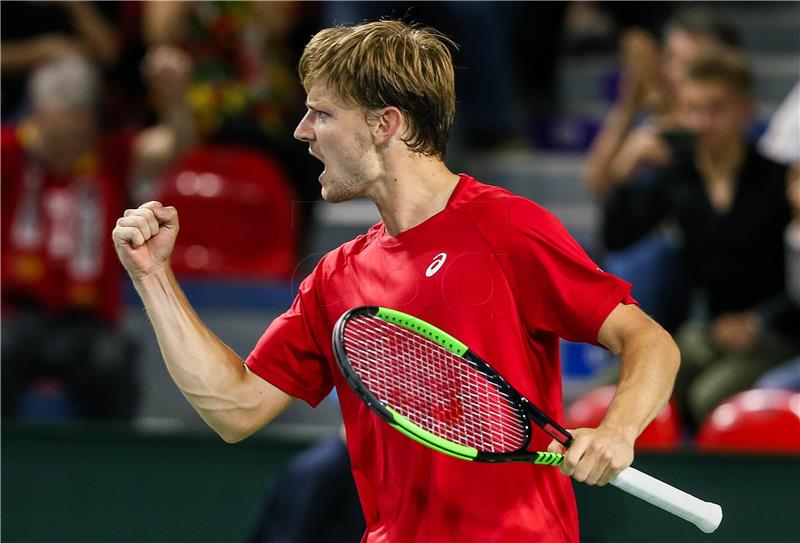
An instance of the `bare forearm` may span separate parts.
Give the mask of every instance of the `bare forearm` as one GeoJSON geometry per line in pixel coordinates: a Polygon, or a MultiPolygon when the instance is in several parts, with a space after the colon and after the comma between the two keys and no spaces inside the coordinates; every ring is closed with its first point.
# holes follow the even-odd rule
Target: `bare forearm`
{"type": "Polygon", "coordinates": [[[622,345],[619,354],[621,358],[621,372],[617,392],[602,424],[622,429],[625,434],[634,440],[657,415],[667,402],[671,394],[680,359],[678,348],[668,333],[654,323],[645,330],[626,339],[622,345]]]}
{"type": "Polygon", "coordinates": [[[620,303],[608,316],[598,332],[598,341],[623,359],[620,380],[616,395],[602,423],[596,428],[578,428],[573,431],[574,441],[566,452],[554,439],[548,450],[566,453],[561,468],[563,473],[588,484],[604,485],[633,462],[635,440],[657,414],[669,398],[679,362],[678,348],[667,333],[635,305],[620,303]]]}
{"type": "Polygon", "coordinates": [[[179,389],[206,423],[227,441],[238,441],[275,416],[286,405],[275,405],[275,413],[265,413],[264,389],[259,386],[258,378],[248,374],[241,359],[210,331],[201,321],[184,296],[172,272],[168,268],[134,281],[134,285],[143,301],[155,331],[161,351],[169,372],[179,389]]]}
{"type": "Polygon", "coordinates": [[[20,72],[28,69],[40,60],[41,55],[35,46],[35,40],[26,40],[19,43],[3,43],[0,49],[0,65],[4,73],[11,73],[20,72]]]}
{"type": "Polygon", "coordinates": [[[92,56],[104,64],[109,65],[113,64],[117,57],[119,49],[119,44],[113,27],[108,23],[104,19],[91,4],[84,2],[68,2],[67,6],[71,11],[75,26],[85,42],[88,50],[92,56]]]}
{"type": "Polygon", "coordinates": [[[179,99],[174,100],[170,103],[159,108],[159,116],[162,126],[170,130],[174,136],[173,158],[181,155],[195,145],[197,141],[197,133],[194,116],[190,106],[185,97],[179,97],[179,99]]]}
{"type": "Polygon", "coordinates": [[[593,143],[588,156],[585,177],[587,187],[594,196],[603,197],[608,191],[615,176],[613,169],[614,162],[633,122],[636,112],[632,105],[625,104],[618,104],[610,112],[600,132],[593,143]]]}
{"type": "Polygon", "coordinates": [[[150,191],[157,177],[177,159],[193,147],[197,141],[197,137],[191,112],[188,105],[178,105],[174,111],[162,111],[161,117],[164,122],[140,132],[135,139],[131,179],[135,187],[136,197],[143,201],[151,197],[150,191]]]}
{"type": "Polygon", "coordinates": [[[154,45],[168,43],[179,43],[184,37],[187,10],[191,10],[192,6],[183,2],[167,1],[149,2],[144,4],[143,17],[143,34],[147,45],[154,45]]]}

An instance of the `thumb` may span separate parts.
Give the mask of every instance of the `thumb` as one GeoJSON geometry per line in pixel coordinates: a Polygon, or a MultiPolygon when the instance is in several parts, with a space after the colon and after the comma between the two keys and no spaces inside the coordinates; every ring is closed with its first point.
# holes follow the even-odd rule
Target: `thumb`
{"type": "Polygon", "coordinates": [[[548,446],[547,449],[548,452],[562,454],[567,450],[561,443],[554,439],[553,439],[548,446]]]}
{"type": "Polygon", "coordinates": [[[159,223],[168,228],[178,226],[178,214],[176,208],[172,206],[167,206],[154,209],[154,214],[159,223]]]}

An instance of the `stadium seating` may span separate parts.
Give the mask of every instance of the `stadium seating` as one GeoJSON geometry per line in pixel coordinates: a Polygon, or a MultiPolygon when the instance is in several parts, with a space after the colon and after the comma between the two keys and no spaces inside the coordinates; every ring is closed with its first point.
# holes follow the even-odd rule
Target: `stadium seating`
{"type": "Polygon", "coordinates": [[[261,153],[230,146],[206,145],[189,152],[160,178],[156,198],[179,208],[181,228],[173,255],[173,266],[178,275],[188,277],[231,279],[290,279],[295,267],[297,252],[297,235],[292,226],[292,210],[293,194],[283,169],[275,160],[261,153]]]}
{"type": "MultiPolygon", "coordinates": [[[[564,418],[564,426],[568,428],[595,427],[600,424],[616,392],[616,386],[605,386],[590,391],[568,407],[565,411],[564,418]]],[[[643,432],[636,441],[636,450],[674,450],[680,445],[681,429],[675,406],[671,403],[666,406],[643,432]]]]}
{"type": "Polygon", "coordinates": [[[62,423],[74,420],[76,415],[75,406],[69,395],[63,382],[55,377],[45,376],[37,379],[27,388],[20,398],[16,410],[18,419],[28,422],[62,423]]]}
{"type": "Polygon", "coordinates": [[[697,437],[697,445],[700,450],[707,451],[774,453],[789,453],[800,454],[800,393],[787,390],[771,389],[754,389],[737,394],[724,402],[713,411],[702,425],[697,437]]]}

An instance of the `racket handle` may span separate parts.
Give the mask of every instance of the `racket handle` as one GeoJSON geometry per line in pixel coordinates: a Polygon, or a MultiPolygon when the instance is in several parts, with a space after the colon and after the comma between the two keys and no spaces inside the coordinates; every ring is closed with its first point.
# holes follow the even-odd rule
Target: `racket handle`
{"type": "Polygon", "coordinates": [[[618,474],[610,483],[624,491],[696,525],[699,529],[706,533],[714,532],[722,521],[722,509],[718,504],[706,502],[667,484],[636,469],[629,467],[618,474]]]}

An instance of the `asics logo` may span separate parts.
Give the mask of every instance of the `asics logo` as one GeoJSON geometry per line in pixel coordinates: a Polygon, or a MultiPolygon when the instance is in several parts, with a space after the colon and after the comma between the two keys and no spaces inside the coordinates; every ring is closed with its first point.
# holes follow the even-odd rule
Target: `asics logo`
{"type": "Polygon", "coordinates": [[[434,258],[432,263],[427,268],[425,273],[426,277],[430,277],[437,273],[444,263],[447,257],[447,253],[438,253],[434,258]]]}

